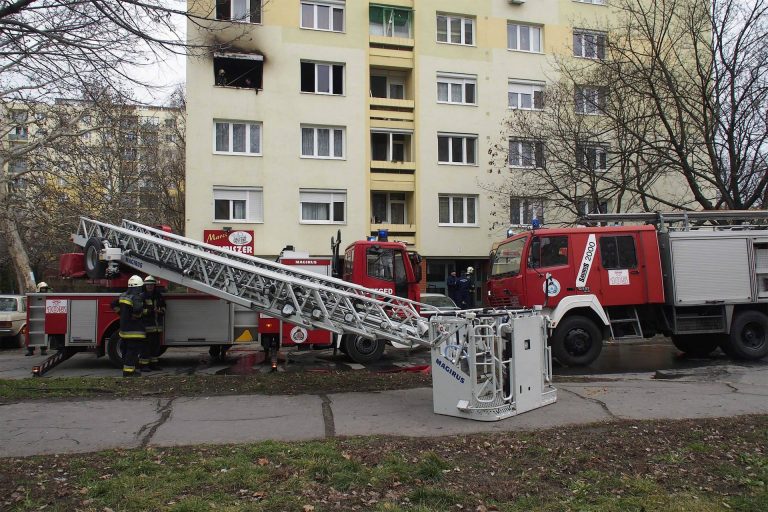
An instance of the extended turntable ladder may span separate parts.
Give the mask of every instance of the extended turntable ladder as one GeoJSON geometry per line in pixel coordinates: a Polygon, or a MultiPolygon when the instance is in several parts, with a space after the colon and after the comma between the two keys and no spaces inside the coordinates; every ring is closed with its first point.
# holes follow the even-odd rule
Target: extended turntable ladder
{"type": "Polygon", "coordinates": [[[86,259],[92,258],[110,262],[112,272],[117,273],[118,262],[137,270],[241,305],[306,328],[319,328],[338,333],[348,333],[410,345],[417,344],[430,346],[437,342],[430,333],[429,322],[419,314],[419,310],[439,310],[403,298],[382,293],[338,279],[255,257],[233,252],[195,240],[125,220],[117,226],[81,217],[78,232],[72,236],[73,242],[86,249],[86,259]]]}

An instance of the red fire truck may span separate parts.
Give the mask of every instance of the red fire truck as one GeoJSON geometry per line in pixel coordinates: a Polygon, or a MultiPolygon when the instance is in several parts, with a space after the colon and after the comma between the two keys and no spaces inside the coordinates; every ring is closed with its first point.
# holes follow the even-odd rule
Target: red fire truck
{"type": "Polygon", "coordinates": [[[555,229],[537,229],[517,234],[502,242],[492,254],[492,267],[487,286],[489,304],[494,307],[531,307],[542,304],[554,329],[549,340],[556,358],[565,365],[588,365],[598,357],[606,338],[622,339],[668,335],[680,351],[699,356],[707,355],[719,347],[732,356],[744,359],[760,359],[768,354],[768,228],[744,223],[768,218],[768,211],[755,212],[703,212],[659,214],[597,214],[584,217],[592,226],[555,229]],[[636,221],[646,225],[610,226],[605,224],[636,221]]]}
{"type": "MultiPolygon", "coordinates": [[[[387,341],[349,334],[339,337],[327,330],[303,328],[271,316],[261,315],[249,309],[207,294],[167,294],[167,311],[165,322],[164,346],[210,346],[213,354],[234,344],[259,340],[275,366],[276,355],[281,345],[298,345],[321,348],[339,348],[357,363],[373,362],[381,357],[387,341]]],[[[94,350],[98,356],[107,355],[113,363],[119,365],[121,358],[117,334],[118,318],[109,306],[116,294],[71,293],[67,294],[30,294],[28,346],[49,346],[59,351],[36,370],[40,375],[78,351],[94,350]]],[[[344,280],[417,302],[420,296],[418,283],[421,278],[420,255],[408,251],[403,243],[378,240],[355,241],[345,250],[344,280]]],[[[110,289],[125,289],[127,277],[138,271],[105,260],[105,252],[99,252],[100,241],[85,243],[85,251],[62,255],[60,266],[62,275],[70,278],[87,277],[110,289]]],[[[278,261],[302,271],[329,277],[335,264],[336,274],[341,274],[338,254],[340,235],[332,243],[333,257],[319,258],[291,250],[283,251],[278,261]]],[[[406,346],[390,340],[398,348],[406,346]]]]}

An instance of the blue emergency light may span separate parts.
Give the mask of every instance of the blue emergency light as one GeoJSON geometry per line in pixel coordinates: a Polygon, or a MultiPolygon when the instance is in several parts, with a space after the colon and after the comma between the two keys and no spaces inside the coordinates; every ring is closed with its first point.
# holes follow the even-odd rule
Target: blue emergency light
{"type": "Polygon", "coordinates": [[[379,229],[378,232],[378,240],[383,242],[387,242],[388,240],[388,229],[379,229]]]}

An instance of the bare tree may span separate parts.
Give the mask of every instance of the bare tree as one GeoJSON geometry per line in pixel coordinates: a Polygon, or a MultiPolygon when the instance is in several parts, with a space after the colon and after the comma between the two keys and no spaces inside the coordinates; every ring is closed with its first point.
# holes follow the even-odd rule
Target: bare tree
{"type": "MultiPolygon", "coordinates": [[[[30,262],[19,227],[19,221],[10,196],[15,182],[34,170],[29,163],[42,148],[49,147],[60,139],[69,138],[76,141],[92,128],[82,126],[81,114],[63,115],[55,122],[40,123],[35,114],[47,108],[66,113],[67,109],[54,106],[51,98],[85,96],[84,100],[96,103],[102,100],[102,92],[89,86],[94,83],[105,84],[110,95],[121,95],[125,83],[141,84],[135,69],[163,58],[164,52],[207,54],[220,46],[211,31],[227,29],[229,41],[247,32],[213,20],[234,18],[233,12],[224,16],[215,10],[217,3],[171,0],[0,0],[0,235],[11,260],[21,290],[31,290],[34,286],[30,262]],[[200,41],[187,42],[178,29],[177,16],[202,27],[200,41]]],[[[39,174],[47,169],[35,169],[39,174]]]]}
{"type": "Polygon", "coordinates": [[[765,206],[768,180],[767,152],[768,69],[768,1],[714,0],[708,3],[697,0],[614,0],[612,22],[602,39],[578,40],[576,30],[571,55],[558,57],[555,62],[557,80],[548,88],[546,108],[541,112],[514,112],[503,128],[504,141],[491,152],[491,170],[506,168],[501,161],[509,159],[506,137],[519,136],[546,142],[546,162],[523,172],[514,170],[499,198],[510,194],[544,196],[556,207],[577,215],[585,208],[609,200],[615,212],[631,209],[741,209],[765,206]],[[591,44],[591,55],[581,46],[591,44]],[[573,54],[592,58],[573,59],[573,54]]]}

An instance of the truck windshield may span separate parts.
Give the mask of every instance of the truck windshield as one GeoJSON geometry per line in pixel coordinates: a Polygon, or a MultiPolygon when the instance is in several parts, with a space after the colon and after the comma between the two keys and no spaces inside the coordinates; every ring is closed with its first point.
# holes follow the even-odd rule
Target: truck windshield
{"type": "Polygon", "coordinates": [[[496,250],[491,272],[491,276],[498,277],[518,274],[520,271],[521,262],[523,250],[528,237],[524,236],[501,244],[496,250]]]}
{"type": "Polygon", "coordinates": [[[0,298],[0,312],[14,312],[18,311],[17,302],[16,298],[9,298],[0,298]]]}

